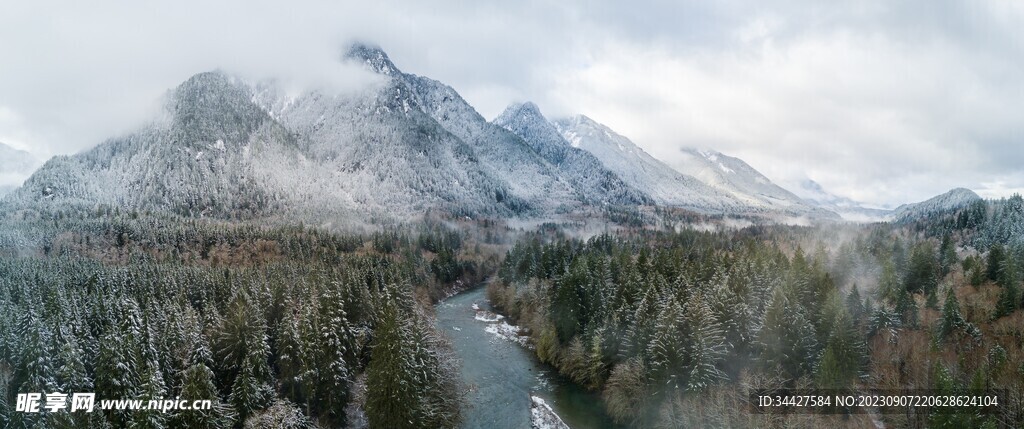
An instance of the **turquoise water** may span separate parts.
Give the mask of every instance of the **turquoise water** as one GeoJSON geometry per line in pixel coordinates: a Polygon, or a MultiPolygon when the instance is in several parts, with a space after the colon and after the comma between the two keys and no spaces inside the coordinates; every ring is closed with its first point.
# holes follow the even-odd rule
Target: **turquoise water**
{"type": "Polygon", "coordinates": [[[474,304],[483,310],[492,310],[487,300],[484,287],[478,287],[448,299],[437,306],[437,322],[440,329],[450,336],[456,351],[462,362],[462,380],[470,389],[467,408],[464,412],[464,428],[530,429],[530,394],[543,398],[572,429],[615,427],[603,410],[599,396],[582,388],[559,376],[555,369],[538,361],[532,351],[512,341],[501,338],[485,330],[491,323],[477,320],[474,304]]]}

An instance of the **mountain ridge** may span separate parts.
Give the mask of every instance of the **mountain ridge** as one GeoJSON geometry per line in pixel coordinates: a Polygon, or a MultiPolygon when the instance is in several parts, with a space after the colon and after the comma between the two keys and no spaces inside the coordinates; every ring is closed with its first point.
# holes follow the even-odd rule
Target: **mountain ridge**
{"type": "Polygon", "coordinates": [[[745,204],[762,211],[779,213],[789,216],[807,216],[825,219],[839,220],[839,216],[831,211],[809,204],[791,192],[777,185],[741,159],[729,156],[713,150],[684,147],[679,150],[682,156],[671,161],[669,165],[678,171],[696,178],[708,185],[733,196],[745,204]]]}
{"type": "Polygon", "coordinates": [[[598,158],[586,151],[571,146],[542,114],[537,106],[531,102],[511,104],[492,122],[507,129],[522,138],[539,154],[553,165],[577,189],[580,198],[599,204],[644,205],[654,203],[644,192],[627,184],[615,173],[607,169],[598,158]],[[595,199],[594,195],[601,196],[595,199]]]}
{"type": "Polygon", "coordinates": [[[915,203],[903,204],[894,209],[891,219],[896,222],[899,222],[922,217],[932,214],[964,207],[976,201],[984,201],[981,197],[973,191],[966,188],[958,187],[923,201],[915,203]]]}
{"type": "Polygon", "coordinates": [[[138,210],[165,210],[185,216],[234,219],[295,217],[331,223],[336,219],[409,219],[437,210],[455,216],[547,218],[579,213],[598,214],[606,207],[670,206],[708,214],[801,217],[826,220],[838,218],[833,212],[811,205],[766,178],[743,161],[711,151],[683,151],[701,161],[693,165],[670,165],[651,156],[624,136],[583,115],[549,121],[534,102],[514,103],[489,122],[451,87],[433,79],[403,72],[380,47],[358,42],[339,55],[343,61],[358,63],[380,79],[363,90],[340,94],[317,88],[289,94],[276,80],[250,82],[221,71],[199,72],[167,92],[162,115],[133,133],[108,140],[80,154],[57,157],[46,163],[7,199],[23,206],[71,203],[84,207],[106,204],[138,210]]]}
{"type": "Polygon", "coordinates": [[[594,154],[603,164],[629,184],[649,194],[660,205],[680,207],[703,212],[735,212],[743,209],[742,204],[737,200],[706,185],[695,178],[679,172],[653,157],[622,135],[584,115],[575,115],[567,118],[557,119],[551,122],[565,140],[573,147],[580,148],[594,154]]]}

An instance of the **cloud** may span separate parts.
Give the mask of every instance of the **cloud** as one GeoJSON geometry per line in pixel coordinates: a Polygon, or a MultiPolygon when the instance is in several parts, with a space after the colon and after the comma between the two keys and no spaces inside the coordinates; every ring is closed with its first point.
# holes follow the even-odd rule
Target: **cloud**
{"type": "Polygon", "coordinates": [[[607,1],[543,1],[335,2],[312,0],[286,4],[262,0],[209,2],[187,1],[159,4],[120,2],[34,2],[6,7],[0,19],[0,87],[0,140],[42,156],[75,152],[132,129],[148,119],[162,94],[195,73],[218,68],[253,77],[278,76],[299,85],[320,84],[339,89],[362,84],[360,75],[337,64],[338,55],[348,41],[357,39],[380,44],[402,70],[431,77],[453,86],[487,118],[495,117],[509,102],[534,100],[549,114],[584,113],[612,127],[659,157],[676,157],[680,146],[707,146],[741,158],[784,185],[810,177],[835,194],[883,206],[921,200],[958,185],[993,196],[1024,187],[1020,141],[1024,125],[1024,35],[1015,30],[1024,24],[1023,8],[1017,2],[867,1],[846,3],[726,1],[653,1],[629,4],[607,1]]]}
{"type": "Polygon", "coordinates": [[[624,40],[607,43],[593,64],[557,73],[551,99],[565,110],[578,109],[622,132],[662,159],[677,157],[679,145],[713,148],[740,157],[784,185],[794,186],[809,176],[836,194],[871,203],[890,206],[926,198],[957,186],[967,186],[989,195],[1000,194],[992,180],[1020,170],[1024,154],[1019,148],[1024,107],[1024,81],[1012,77],[1022,71],[1018,45],[987,42],[1011,31],[1004,10],[973,10],[961,19],[958,11],[924,13],[920,21],[908,12],[867,8],[842,15],[847,21],[813,11],[788,15],[769,12],[755,14],[720,32],[721,38],[707,46],[692,47],[674,41],[653,43],[624,40]]]}

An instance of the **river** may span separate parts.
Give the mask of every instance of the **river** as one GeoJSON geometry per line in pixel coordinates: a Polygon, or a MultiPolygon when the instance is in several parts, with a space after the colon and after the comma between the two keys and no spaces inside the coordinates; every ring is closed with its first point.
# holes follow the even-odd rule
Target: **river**
{"type": "Polygon", "coordinates": [[[506,330],[503,337],[499,328],[508,326],[489,312],[493,310],[486,300],[486,287],[477,287],[439,303],[436,310],[438,327],[450,336],[457,354],[462,360],[462,380],[470,388],[462,428],[527,429],[531,428],[530,395],[544,399],[567,425],[574,429],[599,428],[616,428],[603,409],[598,395],[588,391],[560,376],[554,368],[539,361],[531,350],[516,342],[516,337],[506,330]]]}

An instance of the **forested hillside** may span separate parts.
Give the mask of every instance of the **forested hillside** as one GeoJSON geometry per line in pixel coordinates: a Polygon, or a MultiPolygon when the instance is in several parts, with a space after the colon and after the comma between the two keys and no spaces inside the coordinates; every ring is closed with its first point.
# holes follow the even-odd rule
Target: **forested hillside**
{"type": "Polygon", "coordinates": [[[872,424],[867,415],[839,416],[765,415],[746,412],[748,390],[789,388],[928,389],[950,393],[986,388],[1001,388],[1013,393],[998,415],[950,414],[918,409],[902,415],[872,416],[892,427],[1013,427],[1024,419],[1023,315],[1020,288],[1024,254],[1019,246],[1006,249],[1000,245],[981,253],[950,237],[919,234],[899,226],[880,224],[871,227],[819,228],[759,227],[724,233],[685,232],[602,235],[583,241],[544,233],[519,242],[506,256],[498,280],[489,285],[489,297],[528,330],[538,356],[578,383],[600,392],[611,417],[630,427],[819,427],[826,424],[857,428],[872,424]]]}
{"type": "Polygon", "coordinates": [[[463,259],[462,234],[440,227],[397,228],[368,235],[343,235],[297,226],[270,229],[245,225],[142,215],[103,209],[86,218],[54,217],[43,220],[5,220],[0,231],[0,314],[9,315],[0,319],[0,420],[6,428],[145,427],[149,428],[334,427],[368,422],[372,427],[457,427],[461,407],[458,368],[446,339],[433,328],[430,303],[460,281],[473,282],[495,262],[463,259]],[[208,411],[121,411],[33,414],[13,411],[16,392],[95,392],[98,398],[153,398],[214,399],[215,407],[208,411]]]}

